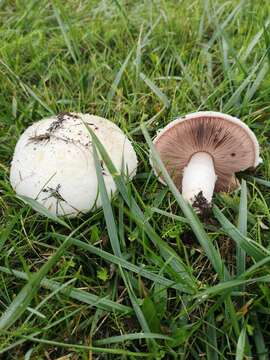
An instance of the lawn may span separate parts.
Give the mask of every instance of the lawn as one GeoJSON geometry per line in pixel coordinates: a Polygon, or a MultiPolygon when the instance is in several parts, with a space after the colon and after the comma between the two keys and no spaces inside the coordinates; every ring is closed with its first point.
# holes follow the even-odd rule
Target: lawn
{"type": "MultiPolygon", "coordinates": [[[[251,0],[155,0],[134,1],[114,0],[28,0],[0,0],[0,276],[0,359],[137,359],[250,359],[267,360],[270,347],[270,242],[269,230],[270,224],[270,155],[269,151],[270,119],[270,2],[251,0]],[[122,129],[133,143],[139,160],[138,174],[131,183],[125,184],[121,176],[115,176],[118,192],[111,205],[101,187],[104,208],[76,219],[50,218],[40,214],[16,197],[9,183],[9,168],[16,142],[24,129],[35,121],[65,111],[92,113],[110,119],[122,129]],[[219,193],[214,196],[214,205],[207,219],[200,219],[184,201],[174,184],[168,179],[166,187],[160,184],[151,169],[148,157],[156,132],[178,116],[201,110],[219,111],[239,117],[254,131],[259,140],[263,164],[237,175],[243,186],[233,194],[219,193]]],[[[96,146],[113,173],[110,161],[97,141],[96,146]]]]}

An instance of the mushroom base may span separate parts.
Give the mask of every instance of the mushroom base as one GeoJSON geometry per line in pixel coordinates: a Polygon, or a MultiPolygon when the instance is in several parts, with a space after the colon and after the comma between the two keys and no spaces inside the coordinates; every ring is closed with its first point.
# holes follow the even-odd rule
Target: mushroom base
{"type": "Polygon", "coordinates": [[[187,200],[192,206],[200,194],[205,199],[207,203],[211,203],[217,177],[215,173],[214,165],[212,157],[208,153],[204,152],[198,152],[192,156],[187,166],[185,167],[183,176],[182,185],[182,194],[185,200],[187,200]]]}

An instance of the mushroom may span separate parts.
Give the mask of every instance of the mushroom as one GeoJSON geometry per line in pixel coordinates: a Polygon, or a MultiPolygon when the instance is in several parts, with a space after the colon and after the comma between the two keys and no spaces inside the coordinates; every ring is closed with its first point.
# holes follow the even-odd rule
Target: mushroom
{"type": "MultiPolygon", "coordinates": [[[[228,192],[239,188],[239,183],[235,176],[235,173],[251,167],[255,167],[262,161],[259,155],[259,145],[255,135],[244,122],[238,119],[229,115],[217,112],[205,111],[207,112],[198,112],[189,114],[173,121],[160,131],[154,140],[154,145],[162,160],[167,170],[177,187],[182,190],[183,198],[200,211],[200,206],[209,205],[212,200],[213,192],[225,191],[228,192]]],[[[151,160],[155,173],[159,176],[159,180],[164,184],[164,180],[155,165],[151,160]]]]}
{"type": "MultiPolygon", "coordinates": [[[[122,171],[131,179],[136,174],[137,158],[134,150],[130,142],[119,127],[107,119],[88,114],[74,113],[62,113],[57,116],[44,119],[35,123],[26,129],[17,142],[11,166],[10,177],[11,184],[16,193],[35,199],[49,210],[53,214],[72,217],[101,207],[101,198],[98,193],[98,183],[92,149],[92,140],[87,126],[91,128],[95,133],[105,148],[118,171],[122,171]]],[[[116,192],[116,186],[112,177],[102,160],[100,161],[107,191],[110,197],[116,192]]]]}

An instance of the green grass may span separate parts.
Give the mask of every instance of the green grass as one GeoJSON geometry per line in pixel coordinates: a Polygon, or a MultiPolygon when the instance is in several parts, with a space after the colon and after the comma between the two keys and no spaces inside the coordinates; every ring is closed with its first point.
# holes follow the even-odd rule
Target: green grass
{"type": "Polygon", "coordinates": [[[151,1],[95,0],[88,1],[0,0],[0,332],[0,359],[11,359],[133,359],[146,357],[152,359],[251,359],[268,360],[270,350],[270,235],[270,152],[270,5],[269,1],[207,0],[182,1],[170,0],[151,1]],[[24,129],[35,121],[62,111],[78,111],[92,113],[106,117],[118,124],[133,142],[139,159],[138,174],[132,183],[126,184],[122,176],[116,172],[101,144],[92,134],[95,147],[113,175],[118,189],[118,195],[110,204],[100,174],[99,162],[96,163],[104,209],[73,220],[56,218],[28,198],[15,196],[9,183],[9,167],[16,141],[24,129]],[[211,222],[204,224],[184,201],[160,162],[157,153],[153,155],[167,181],[168,187],[160,185],[152,172],[148,157],[156,131],[178,116],[198,110],[223,111],[241,118],[258,136],[264,161],[257,169],[238,174],[243,189],[233,194],[215,194],[211,222]]]}

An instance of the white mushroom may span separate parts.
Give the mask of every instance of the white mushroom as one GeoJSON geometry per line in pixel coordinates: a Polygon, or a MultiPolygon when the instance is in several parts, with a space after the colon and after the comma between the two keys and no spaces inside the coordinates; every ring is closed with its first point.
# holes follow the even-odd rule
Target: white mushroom
{"type": "MultiPolygon", "coordinates": [[[[235,173],[251,167],[256,167],[261,161],[259,154],[259,145],[255,135],[244,122],[238,119],[229,115],[217,112],[198,112],[189,114],[170,123],[162,130],[158,134],[154,140],[154,144],[169,173],[178,187],[182,190],[183,197],[196,208],[201,206],[197,202],[201,202],[211,203],[214,191],[231,191],[239,187],[239,183],[235,176],[235,173]]],[[[156,173],[158,173],[158,169],[152,164],[156,173]]],[[[158,179],[163,182],[162,175],[158,179]]]]}
{"type": "MultiPolygon", "coordinates": [[[[25,130],[18,141],[15,149],[10,172],[10,182],[17,194],[26,196],[35,199],[48,209],[53,214],[73,217],[80,213],[84,213],[98,208],[102,205],[100,196],[98,192],[98,184],[95,165],[92,150],[92,140],[87,125],[93,130],[105,148],[118,171],[122,171],[130,179],[136,174],[137,158],[134,150],[130,142],[119,127],[110,121],[94,115],[75,113],[62,113],[57,116],[44,119],[35,123],[25,130]]],[[[116,186],[112,177],[102,160],[100,160],[107,191],[110,197],[116,192],[116,186]]]]}

